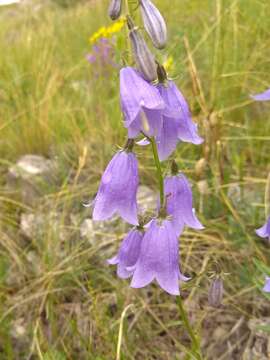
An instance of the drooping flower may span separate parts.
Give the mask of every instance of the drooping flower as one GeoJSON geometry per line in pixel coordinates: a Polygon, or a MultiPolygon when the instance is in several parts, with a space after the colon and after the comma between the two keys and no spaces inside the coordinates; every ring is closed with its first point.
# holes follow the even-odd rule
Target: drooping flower
{"type": "Polygon", "coordinates": [[[256,230],[256,234],[262,238],[269,238],[269,242],[270,240],[270,215],[269,217],[265,224],[260,228],[256,230]]]}
{"type": "Polygon", "coordinates": [[[134,267],[134,272],[131,284],[131,287],[136,288],[144,287],[151,283],[155,279],[160,286],[160,287],[170,294],[173,295],[179,295],[179,280],[185,281],[189,279],[181,274],[179,267],[178,240],[171,221],[167,220],[153,219],[148,225],[147,229],[142,241],[140,255],[134,267]]]}
{"type": "Polygon", "coordinates": [[[130,151],[123,150],[116,153],[108,165],[102,177],[98,192],[94,201],[93,220],[106,220],[116,213],[118,213],[124,220],[133,225],[138,225],[137,208],[136,196],[139,182],[138,175],[138,163],[135,154],[130,151]]]}
{"type": "Polygon", "coordinates": [[[162,124],[162,111],[164,108],[164,103],[157,88],[143,79],[139,72],[130,67],[121,68],[120,75],[120,91],[121,105],[124,116],[124,122],[125,126],[128,130],[129,138],[135,138],[141,131],[145,133],[149,136],[157,135],[160,131],[162,124]]]}
{"type": "Polygon", "coordinates": [[[162,98],[165,104],[165,109],[163,112],[163,116],[164,122],[171,120],[175,120],[177,124],[177,131],[175,135],[180,140],[185,142],[189,142],[197,145],[202,143],[203,139],[198,135],[198,131],[197,126],[192,120],[190,111],[187,103],[184,97],[177,87],[173,81],[169,80],[166,82],[166,86],[163,84],[159,84],[158,88],[162,98]]]}
{"type": "Polygon", "coordinates": [[[251,95],[251,98],[256,101],[269,101],[270,99],[270,89],[267,90],[261,93],[255,95],[251,95]]]}
{"type": "Polygon", "coordinates": [[[196,216],[193,207],[192,192],[191,188],[187,179],[183,174],[180,173],[176,175],[166,176],[164,184],[165,193],[167,204],[167,210],[168,214],[172,216],[172,221],[174,228],[178,236],[182,232],[184,225],[188,226],[195,229],[202,229],[204,228],[196,216]]]}
{"type": "Polygon", "coordinates": [[[270,293],[270,277],[266,276],[265,279],[265,284],[262,290],[265,292],[270,293]]]}
{"type": "Polygon", "coordinates": [[[140,251],[142,239],[144,235],[143,229],[133,228],[127,235],[124,239],[116,256],[108,260],[108,263],[112,265],[117,265],[117,275],[121,278],[126,279],[132,275],[133,271],[129,269],[134,266],[138,259],[140,251]]]}
{"type": "Polygon", "coordinates": [[[162,112],[162,121],[160,131],[155,135],[158,148],[159,157],[161,161],[166,160],[174,151],[179,141],[189,142],[195,144],[200,144],[204,141],[198,134],[198,127],[192,120],[188,104],[183,96],[173,81],[168,80],[166,71],[164,67],[158,64],[157,71],[159,83],[157,87],[164,102],[165,106],[162,112]]]}

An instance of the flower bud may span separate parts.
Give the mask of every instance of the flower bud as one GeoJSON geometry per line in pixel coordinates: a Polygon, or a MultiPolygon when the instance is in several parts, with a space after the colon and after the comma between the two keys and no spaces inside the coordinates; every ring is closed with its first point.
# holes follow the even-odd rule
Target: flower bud
{"type": "Polygon", "coordinates": [[[214,278],[210,286],[208,297],[208,301],[209,305],[216,308],[220,306],[222,302],[223,294],[223,281],[221,277],[219,275],[218,277],[214,278]]]}
{"type": "Polygon", "coordinates": [[[203,176],[207,167],[207,162],[205,158],[202,158],[196,162],[195,167],[195,172],[198,177],[202,176],[202,174],[203,176]]]}
{"type": "Polygon", "coordinates": [[[128,17],[128,26],[130,30],[130,38],[133,50],[134,57],[139,71],[140,71],[145,79],[151,82],[157,79],[156,63],[153,55],[150,51],[144,39],[137,28],[134,25],[130,17],[128,17]]]}
{"type": "Polygon", "coordinates": [[[119,18],[121,14],[122,4],[122,0],[111,0],[111,1],[108,12],[109,15],[112,20],[115,20],[119,18]]]}
{"type": "Polygon", "coordinates": [[[163,49],[166,45],[167,39],[167,31],[166,24],[162,16],[159,11],[153,3],[149,0],[140,0],[140,4],[143,21],[145,29],[150,37],[152,41],[154,46],[159,49],[163,49]]]}

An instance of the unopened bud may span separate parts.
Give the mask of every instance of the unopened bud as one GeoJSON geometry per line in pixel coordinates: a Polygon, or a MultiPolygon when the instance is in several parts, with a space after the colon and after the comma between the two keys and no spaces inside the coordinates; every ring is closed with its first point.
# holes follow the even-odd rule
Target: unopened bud
{"type": "Polygon", "coordinates": [[[202,158],[196,162],[195,167],[195,172],[198,177],[202,176],[202,174],[203,176],[207,166],[207,162],[205,158],[202,158]]]}
{"type": "Polygon", "coordinates": [[[208,195],[210,193],[209,188],[207,181],[208,180],[201,180],[197,182],[197,186],[200,194],[203,195],[208,195]]]}
{"type": "Polygon", "coordinates": [[[122,6],[122,0],[111,0],[111,1],[108,12],[109,15],[112,20],[115,20],[119,18],[121,14],[122,6]]]}
{"type": "Polygon", "coordinates": [[[134,57],[139,71],[140,71],[145,79],[151,82],[157,79],[156,63],[153,55],[150,51],[144,39],[137,28],[134,25],[129,16],[128,18],[128,26],[130,30],[130,38],[132,45],[134,57]]]}
{"type": "Polygon", "coordinates": [[[152,41],[154,46],[159,49],[163,49],[166,45],[167,39],[167,31],[166,24],[163,17],[159,11],[153,3],[149,0],[140,0],[140,4],[143,21],[145,29],[150,37],[152,41]]]}
{"type": "Polygon", "coordinates": [[[221,277],[219,276],[215,278],[214,278],[210,286],[208,297],[208,302],[210,306],[218,308],[222,303],[223,295],[223,281],[221,277]]]}

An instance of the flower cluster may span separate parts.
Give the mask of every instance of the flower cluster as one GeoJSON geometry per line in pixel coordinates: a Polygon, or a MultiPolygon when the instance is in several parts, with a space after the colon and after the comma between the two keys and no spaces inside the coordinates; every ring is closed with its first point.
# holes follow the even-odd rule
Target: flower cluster
{"type": "Polygon", "coordinates": [[[107,68],[116,67],[116,65],[113,60],[114,52],[112,44],[111,44],[107,38],[100,38],[92,47],[92,51],[86,57],[89,63],[93,65],[100,65],[103,71],[107,71],[107,68]]]}
{"type": "Polygon", "coordinates": [[[105,38],[110,38],[117,33],[121,31],[125,24],[125,19],[121,18],[111,25],[106,27],[104,26],[103,26],[94,33],[89,39],[90,44],[94,44],[96,42],[100,39],[105,38]]]}
{"type": "MultiPolygon", "coordinates": [[[[120,72],[120,97],[125,126],[128,134],[128,139],[124,147],[116,153],[108,165],[102,177],[98,191],[93,203],[93,219],[97,221],[111,218],[114,214],[118,214],[122,219],[133,226],[124,239],[116,256],[107,261],[111,264],[117,265],[117,273],[119,277],[125,279],[131,277],[131,287],[138,288],[144,287],[155,280],[168,294],[179,295],[179,281],[186,281],[190,279],[182,274],[179,263],[179,244],[178,239],[186,226],[196,229],[204,228],[194,212],[191,186],[183,173],[179,172],[176,162],[172,158],[171,165],[171,172],[165,176],[162,171],[161,162],[169,158],[181,141],[196,144],[201,144],[203,140],[198,134],[197,125],[192,121],[190,109],[183,95],[172,80],[168,79],[165,68],[156,61],[154,56],[149,49],[140,31],[134,24],[132,19],[128,15],[127,20],[134,59],[136,66],[124,66],[120,72]],[[134,149],[136,137],[143,137],[137,144],[142,145],[151,144],[160,184],[160,194],[156,214],[146,221],[144,214],[139,213],[137,202],[137,192],[139,183],[138,162],[134,149]]],[[[165,47],[167,40],[167,31],[165,22],[161,14],[150,0],[140,0],[139,3],[145,28],[154,46],[159,49],[165,47]]],[[[112,0],[109,10],[110,18],[119,18],[122,7],[121,0],[112,0]]]]}

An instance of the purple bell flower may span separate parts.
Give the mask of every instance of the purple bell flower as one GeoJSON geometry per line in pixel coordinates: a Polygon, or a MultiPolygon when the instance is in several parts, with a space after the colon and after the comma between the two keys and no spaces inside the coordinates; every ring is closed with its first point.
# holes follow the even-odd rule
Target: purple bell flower
{"type": "Polygon", "coordinates": [[[172,215],[172,221],[177,235],[180,235],[183,230],[185,224],[186,225],[194,229],[202,229],[204,228],[196,216],[193,207],[192,192],[191,188],[187,179],[183,174],[179,173],[179,174],[171,176],[166,177],[164,182],[165,194],[167,201],[167,211],[169,215],[172,215]]]}
{"type": "Polygon", "coordinates": [[[159,84],[158,87],[161,96],[165,103],[165,109],[163,112],[164,122],[171,120],[176,121],[177,131],[174,136],[179,140],[192,143],[197,145],[202,143],[203,139],[198,135],[198,131],[197,126],[192,120],[190,111],[187,103],[184,97],[177,87],[173,81],[167,81],[166,86],[162,84],[159,84]]]}
{"type": "Polygon", "coordinates": [[[262,238],[269,238],[270,241],[270,215],[266,223],[260,228],[256,230],[256,234],[262,238]]]}
{"type": "Polygon", "coordinates": [[[124,115],[124,122],[125,126],[128,130],[128,134],[130,138],[134,138],[141,132],[151,136],[157,135],[160,131],[162,124],[162,111],[164,108],[164,103],[157,88],[153,85],[143,79],[139,72],[130,67],[121,68],[120,75],[120,89],[121,105],[124,115]]]}
{"type": "Polygon", "coordinates": [[[137,208],[136,196],[139,182],[138,171],[138,163],[135,154],[132,152],[123,150],[116,153],[108,165],[102,177],[98,192],[94,201],[93,220],[105,220],[111,217],[114,213],[118,213],[124,220],[133,225],[138,225],[137,208]]]}
{"type": "Polygon", "coordinates": [[[179,280],[186,281],[189,279],[181,274],[179,267],[178,240],[171,221],[167,220],[153,219],[148,225],[147,230],[143,238],[139,257],[134,267],[135,270],[132,278],[131,287],[136,288],[141,288],[146,286],[154,280],[156,280],[160,287],[170,294],[173,295],[179,295],[179,280]]]}
{"type": "Polygon", "coordinates": [[[112,265],[117,265],[117,274],[120,278],[125,279],[129,277],[133,274],[133,270],[128,270],[128,268],[133,267],[137,261],[140,253],[141,244],[144,233],[143,231],[137,228],[133,228],[127,235],[124,239],[116,256],[108,260],[108,263],[112,265]]]}
{"type": "Polygon", "coordinates": [[[254,100],[257,101],[269,101],[270,99],[270,89],[267,90],[261,93],[254,95],[249,96],[254,100]]]}
{"type": "Polygon", "coordinates": [[[265,284],[262,290],[265,292],[270,293],[270,277],[266,276],[265,279],[265,284]]]}

